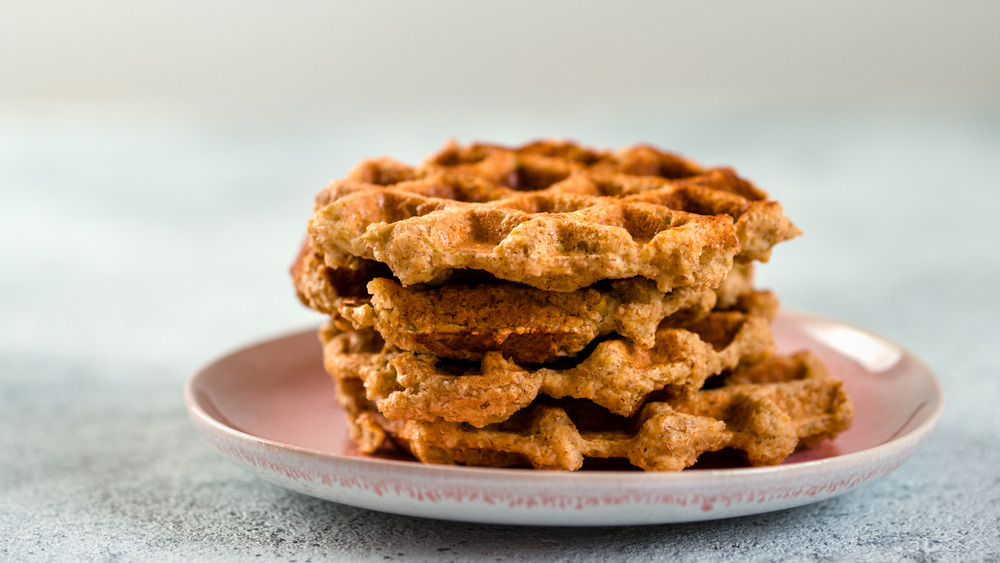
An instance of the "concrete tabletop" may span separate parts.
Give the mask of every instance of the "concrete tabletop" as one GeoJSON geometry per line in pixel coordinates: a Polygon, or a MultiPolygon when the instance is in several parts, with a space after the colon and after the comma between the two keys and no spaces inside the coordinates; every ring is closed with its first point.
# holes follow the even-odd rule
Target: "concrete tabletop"
{"type": "Polygon", "coordinates": [[[714,560],[1000,561],[1000,321],[1000,221],[1000,114],[980,111],[773,110],[623,115],[569,108],[536,113],[449,109],[266,117],[176,108],[0,108],[0,559],[9,560],[528,560],[714,560]],[[378,513],[311,498],[259,480],[226,460],[195,432],[185,411],[181,387],[201,365],[248,343],[321,322],[296,302],[286,272],[305,228],[314,192],[362,158],[384,154],[415,162],[450,138],[515,143],[543,136],[560,136],[607,148],[645,140],[714,165],[732,165],[777,198],[806,235],[779,247],[759,275],[760,285],[775,289],[785,306],[845,320],[893,339],[923,359],[938,375],[945,392],[945,415],[920,452],[899,470],[852,493],[805,507],[729,520],[643,527],[551,528],[474,525],[378,513]]]}

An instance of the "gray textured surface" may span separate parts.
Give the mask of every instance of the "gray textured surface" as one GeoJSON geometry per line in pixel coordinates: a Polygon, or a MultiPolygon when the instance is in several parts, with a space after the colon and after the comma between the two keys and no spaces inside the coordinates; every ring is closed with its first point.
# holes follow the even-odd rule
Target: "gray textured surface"
{"type": "Polygon", "coordinates": [[[1000,160],[1000,116],[994,114],[749,112],[718,116],[594,119],[568,110],[534,115],[429,115],[366,120],[333,115],[310,119],[258,120],[92,109],[0,112],[0,455],[0,559],[67,559],[510,560],[967,560],[1000,561],[1000,361],[997,356],[1000,275],[997,165],[1000,160]],[[807,236],[779,248],[762,274],[763,284],[776,288],[786,305],[848,320],[896,340],[923,358],[939,376],[946,393],[945,416],[920,453],[901,469],[857,492],[806,507],[745,518],[687,525],[585,529],[497,527],[441,522],[376,513],[312,499],[258,480],[225,461],[189,426],[181,386],[194,369],[234,347],[319,321],[293,300],[285,271],[305,224],[312,193],[361,157],[388,152],[413,161],[451,136],[512,142],[557,133],[608,147],[643,139],[680,150],[709,164],[733,164],[780,199],[807,236]]]}

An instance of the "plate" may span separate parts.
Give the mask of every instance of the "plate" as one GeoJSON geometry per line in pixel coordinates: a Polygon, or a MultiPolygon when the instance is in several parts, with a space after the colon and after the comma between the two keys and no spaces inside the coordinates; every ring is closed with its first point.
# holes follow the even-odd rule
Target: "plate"
{"type": "Polygon", "coordinates": [[[915,356],[883,337],[839,321],[802,313],[782,313],[772,326],[780,353],[809,349],[819,355],[831,373],[844,380],[856,408],[852,428],[816,449],[793,454],[782,465],[765,467],[710,466],[667,473],[601,470],[570,472],[426,465],[400,455],[375,457],[359,454],[350,441],[344,415],[335,401],[333,384],[323,370],[320,345],[313,329],[256,344],[221,358],[191,377],[185,389],[188,413],[199,432],[227,458],[261,478],[300,493],[358,507],[399,514],[457,521],[502,524],[587,526],[674,523],[743,516],[799,506],[844,494],[894,471],[914,455],[939,419],[944,405],[940,385],[931,371],[915,356]]]}

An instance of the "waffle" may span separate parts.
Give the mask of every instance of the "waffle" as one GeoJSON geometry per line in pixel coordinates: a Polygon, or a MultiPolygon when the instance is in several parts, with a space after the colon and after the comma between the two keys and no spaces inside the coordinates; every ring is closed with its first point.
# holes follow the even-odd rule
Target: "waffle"
{"type": "Polygon", "coordinates": [[[354,393],[340,400],[352,405],[351,430],[360,444],[372,452],[390,438],[425,463],[476,465],[497,467],[530,466],[539,469],[579,470],[586,458],[623,458],[644,470],[675,471],[693,465],[703,453],[729,448],[742,451],[749,465],[775,465],[797,449],[810,447],[845,430],[853,417],[853,410],[840,382],[827,376],[822,366],[810,352],[792,356],[772,358],[751,368],[763,382],[741,383],[726,381],[719,387],[702,390],[689,397],[675,400],[650,400],[634,418],[617,417],[595,410],[591,405],[564,401],[535,402],[504,423],[477,428],[467,424],[442,421],[394,421],[382,416],[362,394],[360,386],[339,384],[343,393],[354,393]]]}
{"type": "Polygon", "coordinates": [[[647,350],[622,337],[607,338],[597,343],[589,353],[573,359],[568,365],[524,366],[506,358],[500,352],[488,352],[479,363],[453,362],[439,357],[402,351],[392,346],[378,346],[382,339],[370,330],[341,332],[331,325],[324,333],[324,361],[328,373],[342,372],[336,379],[356,378],[362,381],[368,398],[374,402],[378,411],[390,419],[461,422],[478,427],[504,421],[542,395],[555,398],[570,397],[589,400],[619,415],[632,416],[650,393],[662,391],[672,396],[687,396],[701,388],[707,378],[744,363],[757,363],[769,356],[774,347],[766,315],[718,311],[684,328],[662,328],[656,332],[656,346],[647,350]],[[344,364],[350,364],[349,373],[343,374],[344,364]]]}
{"type": "Polygon", "coordinates": [[[645,279],[617,280],[601,290],[590,288],[564,293],[550,292],[508,284],[469,286],[452,285],[422,291],[404,287],[390,280],[379,278],[368,284],[372,303],[341,311],[358,328],[372,326],[394,346],[409,351],[476,361],[489,351],[497,351],[517,362],[542,363],[577,354],[598,337],[614,331],[646,348],[654,346],[656,328],[665,317],[700,318],[711,312],[718,298],[713,290],[696,292],[683,288],[662,295],[645,279]]]}
{"type": "Polygon", "coordinates": [[[481,145],[447,148],[422,167],[409,169],[390,160],[367,161],[341,181],[334,182],[317,196],[315,213],[308,228],[312,244],[332,268],[358,258],[385,263],[403,285],[446,282],[459,269],[480,270],[501,279],[553,291],[573,291],[602,280],[641,276],[655,281],[660,292],[688,286],[700,290],[717,286],[726,276],[735,257],[741,261],[769,259],[771,246],[800,233],[782,214],[780,205],[729,169],[703,169],[692,163],[643,146],[619,155],[585,150],[570,144],[539,143],[515,149],[481,145]],[[656,165],[640,166],[645,157],[656,165]]]}
{"type": "Polygon", "coordinates": [[[719,288],[697,292],[688,288],[679,288],[667,294],[660,293],[652,282],[644,278],[616,280],[571,292],[550,292],[509,283],[451,284],[438,287],[402,285],[392,279],[379,277],[365,283],[365,276],[377,269],[378,263],[366,262],[359,270],[327,268],[313,252],[301,253],[292,275],[302,302],[315,309],[345,319],[355,329],[374,327],[391,344],[407,351],[474,360],[489,351],[499,351],[516,362],[545,362],[578,353],[595,338],[614,331],[647,348],[654,346],[656,327],[667,317],[676,325],[703,317],[717,305],[727,309],[751,291],[752,265],[737,265],[719,288]]]}

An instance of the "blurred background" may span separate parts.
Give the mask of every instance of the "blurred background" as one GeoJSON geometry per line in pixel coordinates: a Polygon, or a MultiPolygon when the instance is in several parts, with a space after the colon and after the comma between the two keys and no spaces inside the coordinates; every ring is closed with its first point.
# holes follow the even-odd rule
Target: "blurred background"
{"type": "MultiPolygon", "coordinates": [[[[604,149],[644,140],[712,165],[732,165],[778,198],[807,235],[778,249],[761,279],[780,290],[787,304],[877,325],[898,279],[879,274],[895,264],[976,260],[962,254],[962,239],[992,234],[986,206],[967,206],[962,226],[916,242],[926,226],[939,223],[941,208],[928,200],[951,199],[942,185],[952,181],[965,190],[980,189],[997,152],[1000,99],[1000,4],[988,1],[758,2],[551,1],[291,2],[244,0],[151,2],[44,0],[0,3],[0,216],[4,237],[0,289],[10,302],[3,323],[0,350],[22,358],[58,355],[95,361],[110,355],[142,363],[165,362],[182,373],[226,347],[319,321],[295,303],[285,270],[303,233],[314,192],[361,158],[386,154],[415,163],[450,139],[517,143],[541,137],[567,137],[604,149]],[[859,278],[867,288],[844,286],[859,278]]],[[[926,274],[905,283],[932,283],[926,274]]]]}
{"type": "Polygon", "coordinates": [[[541,109],[601,107],[622,110],[634,104],[655,108],[681,103],[782,106],[791,103],[992,104],[1000,93],[1000,40],[995,32],[1000,7],[989,1],[938,2],[890,0],[867,2],[805,3],[788,0],[694,2],[517,0],[500,4],[452,0],[343,2],[238,0],[157,2],[43,0],[3,3],[0,42],[3,70],[0,93],[5,101],[93,101],[113,103],[158,102],[251,106],[262,105],[293,111],[306,107],[330,110],[340,106],[541,109]]]}

